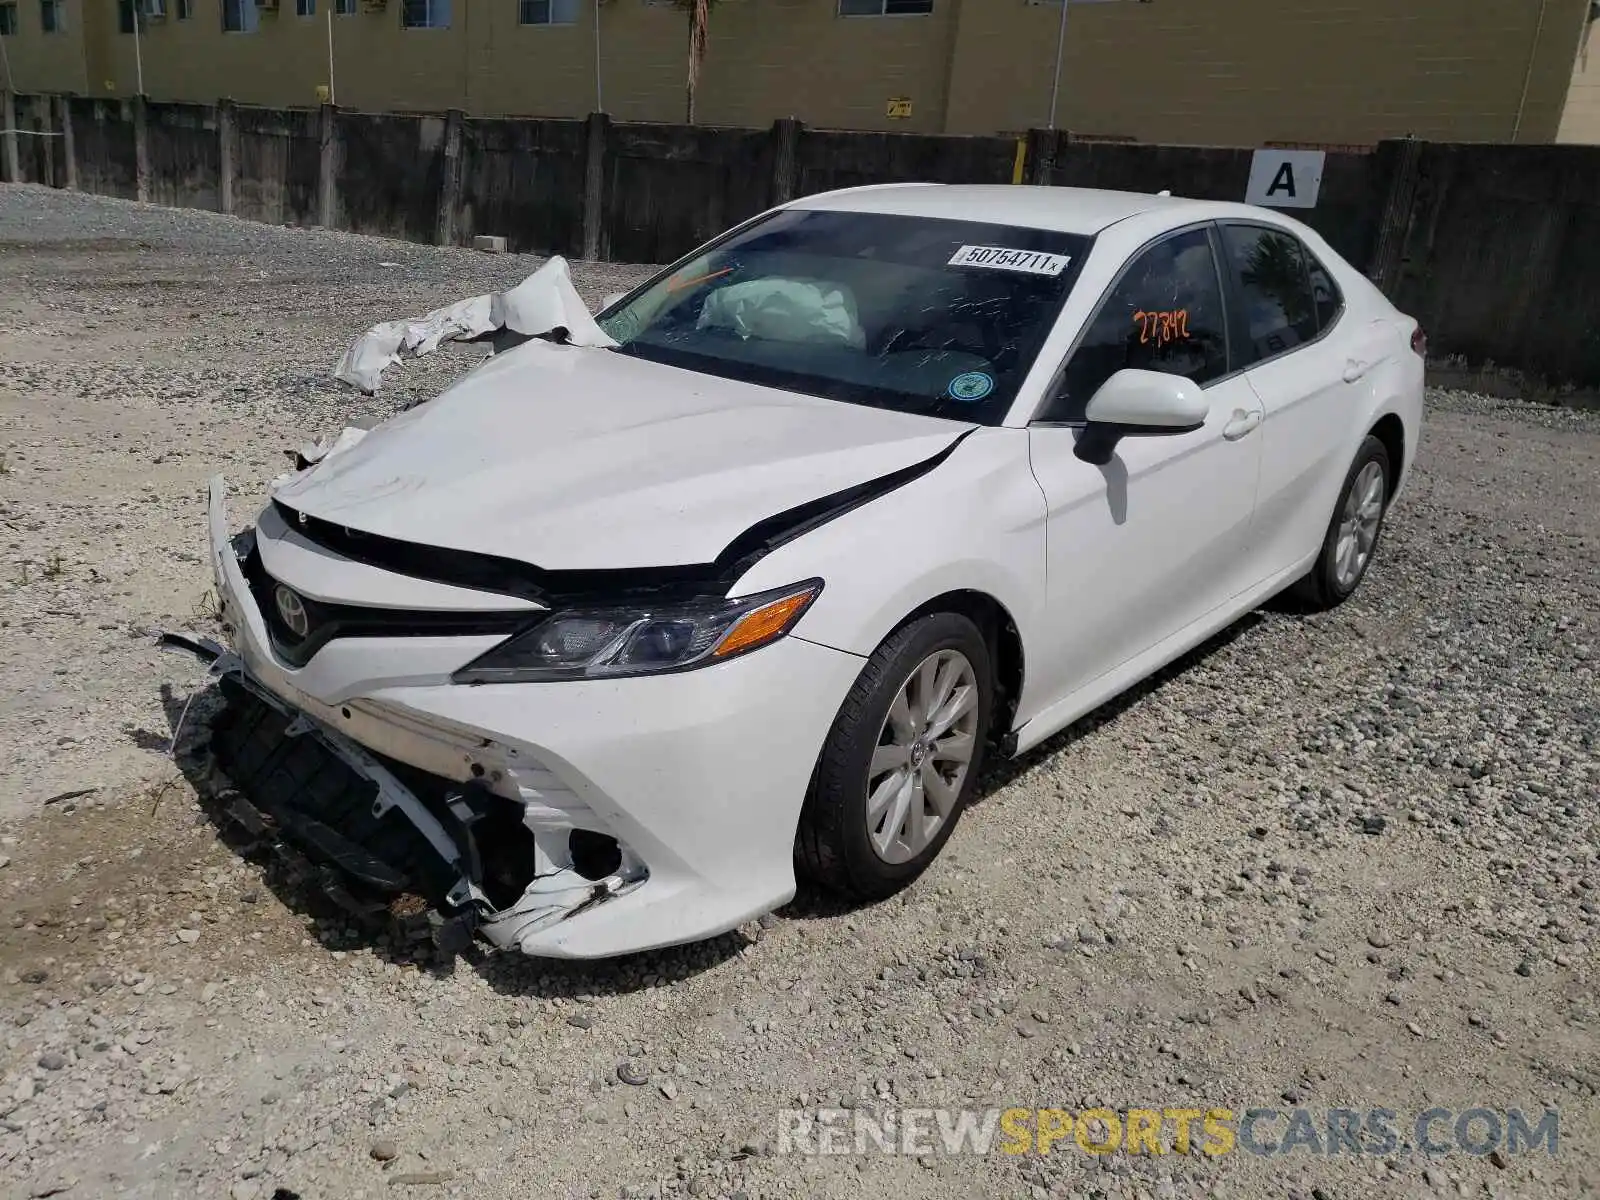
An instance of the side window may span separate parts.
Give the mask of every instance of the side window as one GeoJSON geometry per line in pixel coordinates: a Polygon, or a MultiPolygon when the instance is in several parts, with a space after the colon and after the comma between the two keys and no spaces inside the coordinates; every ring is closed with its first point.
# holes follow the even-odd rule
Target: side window
{"type": "Polygon", "coordinates": [[[1331,274],[1308,250],[1304,251],[1309,268],[1314,303],[1319,331],[1328,329],[1343,311],[1343,301],[1342,294],[1331,274]]]}
{"type": "Polygon", "coordinates": [[[1224,302],[1211,244],[1205,228],[1178,233],[1140,252],[1109,291],[1063,371],[1062,383],[1047,412],[1050,420],[1081,420],[1087,403],[1104,382],[1121,369],[1134,368],[1181,375],[1203,384],[1228,372],[1224,302]]]}
{"type": "Polygon", "coordinates": [[[1246,352],[1240,367],[1278,355],[1318,336],[1318,318],[1306,259],[1300,242],[1290,234],[1257,226],[1227,225],[1222,228],[1223,242],[1239,288],[1244,328],[1240,341],[1246,352]]]}

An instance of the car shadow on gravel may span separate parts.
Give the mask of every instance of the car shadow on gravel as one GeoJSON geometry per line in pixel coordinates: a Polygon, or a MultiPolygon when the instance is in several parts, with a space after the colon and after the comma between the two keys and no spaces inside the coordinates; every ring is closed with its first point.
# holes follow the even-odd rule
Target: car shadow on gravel
{"type": "Polygon", "coordinates": [[[1113,722],[1171,681],[1185,674],[1265,622],[1267,618],[1259,609],[1245,615],[1201,644],[1131,688],[1101,705],[1024,754],[1009,760],[990,759],[973,802],[977,804],[1031,770],[1041,762],[1069,749],[1085,735],[1113,722]]]}
{"type": "MultiPolygon", "coordinates": [[[[1018,758],[1000,761],[992,752],[970,805],[976,806],[1038,766],[1042,762],[1070,749],[1081,737],[1112,722],[1147,697],[1259,626],[1267,619],[1261,611],[1252,611],[1147,679],[1089,713],[1018,758]]],[[[833,920],[876,905],[853,902],[802,881],[795,899],[778,912],[783,918],[798,920],[833,920]]],[[[896,897],[876,903],[893,903],[896,897]]],[[[1275,605],[1267,611],[1280,611],[1275,605]]]]}
{"type": "MultiPolygon", "coordinates": [[[[761,938],[761,923],[695,944],[595,961],[545,959],[498,951],[476,940],[458,952],[444,952],[432,943],[417,912],[361,916],[336,903],[305,870],[275,852],[273,835],[240,823],[235,802],[243,793],[219,770],[210,750],[213,727],[226,705],[219,688],[204,683],[192,698],[172,697],[170,686],[163,685],[164,709],[176,740],[174,763],[193,789],[201,810],[224,846],[262,869],[262,884],[288,910],[305,923],[307,935],[329,952],[368,953],[399,968],[414,969],[442,980],[464,967],[477,973],[496,992],[511,998],[549,999],[621,994],[676,982],[733,959],[761,938]]],[[[144,741],[166,748],[167,740],[144,730],[144,741]]]]}
{"type": "Polygon", "coordinates": [[[173,733],[183,721],[183,711],[189,700],[189,695],[179,695],[170,683],[163,683],[160,688],[160,699],[167,726],[165,730],[155,730],[127,725],[123,727],[124,734],[139,748],[166,756],[171,750],[173,733]]]}

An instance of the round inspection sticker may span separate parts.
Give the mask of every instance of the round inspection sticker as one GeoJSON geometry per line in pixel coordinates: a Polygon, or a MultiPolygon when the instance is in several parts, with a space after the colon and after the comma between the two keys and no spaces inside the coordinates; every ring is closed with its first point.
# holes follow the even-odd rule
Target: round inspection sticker
{"type": "Polygon", "coordinates": [[[959,375],[952,380],[948,386],[948,394],[954,399],[967,402],[974,402],[982,399],[991,393],[994,387],[994,379],[988,373],[974,371],[959,375]]]}

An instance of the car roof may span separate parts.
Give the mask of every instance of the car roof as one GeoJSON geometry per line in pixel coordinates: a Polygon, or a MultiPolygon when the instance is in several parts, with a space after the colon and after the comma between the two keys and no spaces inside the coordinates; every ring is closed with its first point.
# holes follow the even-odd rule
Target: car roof
{"type": "Polygon", "coordinates": [[[1243,215],[1251,211],[1244,206],[1143,193],[1096,189],[1027,185],[950,185],[934,183],[901,183],[843,189],[805,197],[788,206],[796,208],[967,220],[1091,236],[1122,220],[1145,213],[1160,212],[1174,224],[1243,215]]]}

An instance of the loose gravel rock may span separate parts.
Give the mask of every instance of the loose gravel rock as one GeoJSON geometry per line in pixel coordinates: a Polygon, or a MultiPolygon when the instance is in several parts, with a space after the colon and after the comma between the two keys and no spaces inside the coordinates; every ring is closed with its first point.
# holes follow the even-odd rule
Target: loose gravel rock
{"type": "MultiPolygon", "coordinates": [[[[330,371],[349,340],[371,323],[519,281],[537,261],[295,230],[21,186],[0,186],[0,745],[0,1033],[0,1194],[129,1197],[422,1196],[1180,1197],[1569,1196],[1600,1176],[1594,943],[1600,916],[1600,421],[1591,415],[1456,394],[1431,394],[1421,463],[1360,593],[1334,614],[1308,616],[1272,605],[1019,763],[997,765],[939,863],[902,898],[854,911],[815,894],[714,942],[599,964],[544,962],[474,951],[449,966],[420,962],[316,904],[230,832],[166,752],[185,709],[182,764],[215,705],[195,664],[153,650],[155,629],[212,629],[200,497],[208,474],[227,472],[243,519],[295,445],[429,396],[481,353],[458,346],[392,370],[372,400],[335,385],[330,371]],[[1214,1106],[1561,1107],[1558,1157],[1095,1157],[1061,1145],[1049,1156],[784,1155],[778,1132],[782,1108],[1214,1106]]],[[[590,301],[640,278],[638,267],[578,265],[579,288],[590,301]]]]}

